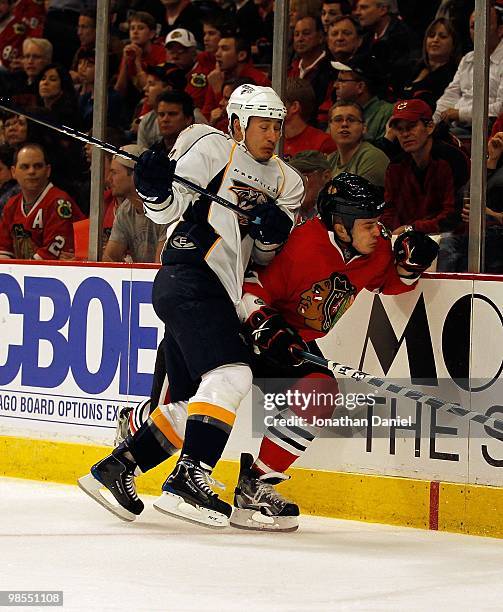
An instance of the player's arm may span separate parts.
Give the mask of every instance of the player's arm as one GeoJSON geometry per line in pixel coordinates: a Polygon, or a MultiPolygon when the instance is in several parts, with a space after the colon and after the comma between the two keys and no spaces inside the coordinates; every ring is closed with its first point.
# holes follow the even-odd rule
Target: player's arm
{"type": "Polygon", "coordinates": [[[281,296],[288,293],[288,274],[292,269],[288,252],[284,250],[276,257],[269,266],[251,271],[247,275],[243,288],[243,295],[238,313],[243,324],[242,329],[245,338],[256,354],[274,363],[281,365],[299,365],[303,360],[295,356],[294,349],[309,350],[297,331],[288,324],[280,313],[274,306],[281,296]]]}
{"type": "Polygon", "coordinates": [[[396,240],[393,249],[394,261],[390,266],[383,285],[380,291],[385,294],[397,294],[410,290],[420,277],[423,272],[430,267],[438,254],[438,244],[426,234],[413,230],[408,230],[399,235],[396,240]]]}
{"type": "Polygon", "coordinates": [[[177,157],[168,158],[164,153],[150,150],[144,152],[136,163],[134,171],[134,181],[136,190],[143,202],[146,216],[156,223],[161,224],[168,224],[179,219],[194,199],[194,192],[173,180],[175,173],[206,189],[209,183],[228,161],[225,159],[220,161],[215,153],[220,145],[219,139],[225,139],[224,135],[218,133],[206,134],[202,131],[190,130],[184,130],[179,136],[171,152],[177,157]]]}
{"type": "Polygon", "coordinates": [[[272,201],[267,203],[268,208],[257,212],[263,219],[261,226],[257,227],[250,225],[250,234],[255,241],[251,256],[256,263],[263,265],[270,263],[286,241],[295,224],[296,218],[304,196],[304,186],[302,181],[296,173],[287,173],[285,180],[285,184],[277,200],[273,203],[272,201]]]}

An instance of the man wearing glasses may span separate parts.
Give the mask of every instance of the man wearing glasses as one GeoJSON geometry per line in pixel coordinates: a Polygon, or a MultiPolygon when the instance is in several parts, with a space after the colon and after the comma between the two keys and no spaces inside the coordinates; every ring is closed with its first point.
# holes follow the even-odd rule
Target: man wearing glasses
{"type": "Polygon", "coordinates": [[[345,171],[363,177],[373,184],[382,187],[384,186],[384,177],[390,160],[383,152],[369,142],[363,141],[367,130],[362,107],[355,101],[338,100],[329,111],[329,123],[330,133],[337,146],[338,150],[329,156],[329,161],[333,178],[345,171]]]}
{"type": "Polygon", "coordinates": [[[381,90],[386,82],[379,65],[373,56],[364,56],[358,55],[353,59],[343,63],[336,61],[331,62],[332,67],[339,71],[335,86],[337,100],[355,101],[362,106],[367,130],[365,139],[373,142],[385,135],[386,124],[392,113],[393,105],[380,98],[381,90]]]}

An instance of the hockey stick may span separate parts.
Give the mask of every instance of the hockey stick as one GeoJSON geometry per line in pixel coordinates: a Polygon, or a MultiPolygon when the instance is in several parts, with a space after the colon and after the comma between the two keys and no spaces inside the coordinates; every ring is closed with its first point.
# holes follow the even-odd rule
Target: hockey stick
{"type": "Polygon", "coordinates": [[[465,418],[483,425],[492,427],[498,434],[503,435],[503,420],[491,416],[487,416],[472,410],[469,410],[456,403],[447,402],[436,397],[404,386],[386,382],[386,381],[364,372],[342,364],[323,358],[311,353],[296,349],[295,354],[305,360],[329,369],[334,373],[348,377],[360,382],[361,381],[382,391],[416,401],[422,404],[426,404],[433,408],[443,410],[458,417],[465,418]]]}
{"type": "MultiPolygon", "coordinates": [[[[46,127],[102,149],[107,152],[123,158],[138,161],[138,157],[127,152],[113,145],[88,135],[73,128],[62,124],[58,125],[40,118],[27,112],[13,104],[4,98],[0,98],[0,110],[4,110],[24,117],[46,127]]],[[[262,219],[249,211],[244,210],[218,195],[210,192],[189,180],[175,174],[173,180],[225,207],[249,219],[252,223],[259,224],[262,219]]]]}

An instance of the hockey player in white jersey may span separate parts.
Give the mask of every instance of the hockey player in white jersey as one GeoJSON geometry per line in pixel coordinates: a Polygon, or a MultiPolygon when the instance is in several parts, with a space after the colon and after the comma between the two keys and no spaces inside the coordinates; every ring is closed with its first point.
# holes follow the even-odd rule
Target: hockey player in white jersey
{"type": "MultiPolygon", "coordinates": [[[[274,154],[286,112],[284,105],[272,88],[244,85],[233,91],[227,109],[231,137],[206,125],[194,125],[181,133],[168,157],[152,151],[143,153],[135,167],[135,186],[144,203],[146,215],[156,223],[171,224],[162,258],[163,265],[156,276],[153,289],[153,307],[165,326],[164,347],[171,403],[188,400],[188,417],[180,459],[162,487],[163,493],[154,506],[167,514],[215,527],[227,527],[232,508],[213,492],[211,472],[221,456],[233,425],[239,405],[251,386],[250,354],[239,334],[240,324],[236,309],[240,302],[245,270],[251,258],[258,263],[267,264],[288,237],[303,196],[303,184],[299,175],[274,154]],[[253,213],[258,221],[254,222],[172,181],[176,170],[177,174],[253,213]]],[[[125,520],[132,520],[144,509],[134,487],[134,470],[145,471],[158,464],[156,431],[169,430],[170,424],[161,411],[156,411],[150,416],[156,427],[143,426],[103,460],[92,467],[89,475],[79,479],[79,485],[98,502],[125,520]],[[112,492],[119,505],[111,504],[99,491],[103,486],[112,492]]]]}

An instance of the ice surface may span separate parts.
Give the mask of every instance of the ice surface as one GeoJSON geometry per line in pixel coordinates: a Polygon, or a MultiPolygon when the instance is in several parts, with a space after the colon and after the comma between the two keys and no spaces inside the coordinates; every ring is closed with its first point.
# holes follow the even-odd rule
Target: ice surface
{"type": "Polygon", "coordinates": [[[165,517],[151,508],[152,498],[145,498],[146,510],[135,523],[122,523],[73,486],[0,478],[0,590],[64,590],[64,610],[101,611],[243,611],[408,610],[503,610],[503,540],[302,516],[300,530],[292,534],[268,534],[229,529],[218,532],[165,517]]]}

